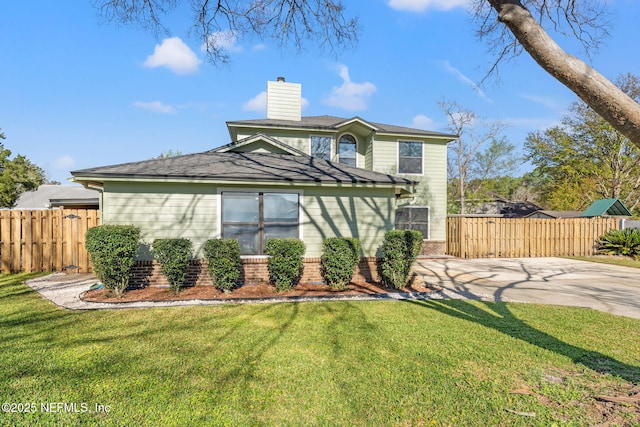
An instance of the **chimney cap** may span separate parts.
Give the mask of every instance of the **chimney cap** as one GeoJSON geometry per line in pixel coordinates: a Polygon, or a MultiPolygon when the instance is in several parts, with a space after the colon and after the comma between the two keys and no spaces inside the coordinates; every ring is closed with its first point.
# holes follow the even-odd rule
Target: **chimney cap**
{"type": "Polygon", "coordinates": [[[285,82],[285,77],[281,76],[278,76],[276,80],[279,82],[285,82]]]}

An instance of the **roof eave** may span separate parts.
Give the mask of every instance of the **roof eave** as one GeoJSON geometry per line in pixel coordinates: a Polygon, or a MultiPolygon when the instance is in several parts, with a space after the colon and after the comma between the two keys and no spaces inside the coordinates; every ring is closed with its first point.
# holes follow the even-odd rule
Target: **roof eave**
{"type": "Polygon", "coordinates": [[[334,186],[344,187],[349,186],[391,188],[411,186],[418,184],[413,181],[383,182],[364,180],[324,180],[320,179],[311,181],[303,181],[286,179],[278,180],[264,180],[258,179],[254,180],[227,178],[211,178],[180,176],[155,176],[128,174],[94,174],[74,177],[74,182],[96,185],[108,182],[139,182],[170,183],[209,184],[214,183],[222,185],[229,185],[280,186],[285,185],[289,186],[293,185],[300,186],[334,186]]]}

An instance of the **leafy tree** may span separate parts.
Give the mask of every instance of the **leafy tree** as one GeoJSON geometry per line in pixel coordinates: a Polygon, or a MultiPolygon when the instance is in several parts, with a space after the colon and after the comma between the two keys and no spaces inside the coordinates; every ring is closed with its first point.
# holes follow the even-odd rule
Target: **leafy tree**
{"type": "MultiPolygon", "coordinates": [[[[597,0],[469,0],[476,19],[478,36],[488,42],[489,48],[497,55],[491,71],[497,70],[499,62],[525,51],[547,72],[575,93],[598,114],[640,148],[640,105],[585,62],[564,51],[545,30],[544,26],[578,40],[584,47],[587,55],[596,48],[607,33],[606,13],[607,3],[597,0]]],[[[299,51],[307,41],[334,49],[354,46],[360,29],[357,18],[347,17],[341,0],[220,0],[213,2],[205,0],[92,0],[105,20],[120,23],[138,25],[158,33],[169,33],[163,22],[164,16],[180,5],[191,7],[195,14],[194,31],[205,45],[209,59],[215,63],[226,63],[230,58],[224,48],[224,39],[254,36],[274,39],[284,48],[291,42],[299,51]]]]}
{"type": "Polygon", "coordinates": [[[181,151],[177,150],[176,151],[172,150],[168,150],[167,152],[163,153],[162,153],[156,158],[159,159],[168,158],[182,156],[183,154],[181,151]]]}
{"type": "MultiPolygon", "coordinates": [[[[33,190],[44,183],[46,180],[44,171],[39,167],[34,164],[24,156],[18,155],[10,160],[11,151],[7,149],[0,142],[0,207],[9,208],[13,207],[18,198],[23,192],[33,190]]],[[[0,139],[5,139],[5,134],[0,132],[0,139]]]]}
{"type": "Polygon", "coordinates": [[[481,119],[473,112],[462,108],[456,101],[441,100],[438,105],[448,118],[448,130],[460,137],[449,144],[448,168],[448,196],[451,212],[467,213],[466,203],[468,198],[476,199],[484,181],[506,175],[512,172],[517,162],[517,157],[513,154],[514,146],[505,139],[501,134],[505,126],[498,122],[487,122],[481,119]],[[456,207],[459,201],[459,209],[456,207]]]}
{"type": "MultiPolygon", "coordinates": [[[[541,188],[542,199],[551,209],[572,210],[581,210],[587,207],[594,199],[618,197],[628,208],[637,212],[640,208],[640,149],[615,129],[592,109],[583,102],[577,101],[570,106],[570,114],[563,119],[561,124],[541,132],[531,133],[526,140],[525,147],[527,157],[536,167],[536,172],[542,177],[541,188]]],[[[640,99],[640,82],[637,76],[628,74],[619,77],[615,82],[634,99],[640,99]]]]}

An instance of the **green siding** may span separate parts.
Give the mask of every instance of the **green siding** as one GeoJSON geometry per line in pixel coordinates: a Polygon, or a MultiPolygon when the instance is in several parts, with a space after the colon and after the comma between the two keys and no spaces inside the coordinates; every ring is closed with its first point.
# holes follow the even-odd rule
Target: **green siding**
{"type": "Polygon", "coordinates": [[[329,237],[355,237],[361,240],[364,256],[375,256],[382,242],[384,232],[394,228],[395,196],[393,189],[353,189],[320,188],[311,190],[305,189],[303,206],[304,216],[304,240],[307,245],[307,256],[320,256],[322,240],[329,237]]]}
{"type": "Polygon", "coordinates": [[[252,128],[250,129],[238,129],[238,140],[251,136],[258,132],[263,133],[303,152],[309,154],[310,152],[310,134],[331,136],[333,135],[324,133],[281,130],[262,128],[252,128]]]}
{"type": "Polygon", "coordinates": [[[273,137],[306,153],[310,153],[310,135],[327,135],[332,136],[334,144],[332,152],[335,161],[337,150],[337,138],[344,133],[351,133],[358,139],[357,156],[357,166],[367,169],[389,174],[397,174],[398,150],[398,140],[423,141],[423,154],[424,160],[423,175],[406,175],[406,177],[420,182],[417,188],[417,194],[411,204],[430,207],[431,222],[429,239],[434,240],[446,240],[447,174],[447,143],[440,141],[432,141],[415,137],[402,137],[383,135],[366,135],[367,129],[361,129],[360,125],[354,124],[344,128],[335,134],[310,131],[283,130],[266,128],[258,129],[239,129],[239,138],[247,137],[259,131],[273,137]]]}
{"type": "MultiPolygon", "coordinates": [[[[103,224],[132,224],[141,228],[143,241],[149,245],[157,238],[185,237],[193,240],[196,256],[202,256],[201,249],[206,240],[217,236],[218,212],[217,206],[219,189],[213,185],[201,184],[139,183],[116,183],[106,182],[103,203],[103,224]]],[[[385,231],[393,228],[395,205],[395,194],[392,188],[316,187],[254,187],[242,185],[234,186],[224,185],[224,191],[299,191],[303,193],[301,222],[303,239],[307,246],[307,257],[320,257],[323,238],[336,236],[361,238],[364,256],[376,256],[385,231]]],[[[149,254],[142,253],[142,258],[149,258],[149,254]]]]}
{"type": "Polygon", "coordinates": [[[430,240],[446,240],[446,220],[447,198],[447,148],[446,144],[430,144],[428,143],[424,145],[424,175],[420,180],[421,184],[418,187],[418,199],[415,203],[429,206],[431,210],[430,240]]]}
{"type": "MultiPolygon", "coordinates": [[[[217,188],[211,185],[201,184],[135,183],[112,183],[106,182],[103,200],[103,224],[132,224],[141,228],[143,242],[150,244],[157,238],[188,238],[192,240],[195,252],[200,253],[202,246],[207,239],[216,237],[217,229],[216,215],[217,211],[217,188]]],[[[148,254],[142,253],[142,258],[149,258],[148,254]]]]}
{"type": "MultiPolygon", "coordinates": [[[[447,174],[447,143],[424,141],[423,146],[423,175],[400,175],[421,182],[418,186],[415,199],[411,202],[412,206],[430,206],[430,240],[446,240],[447,174]]],[[[397,174],[398,140],[421,140],[414,138],[397,138],[377,136],[372,145],[373,151],[373,169],[384,173],[397,174]]]]}

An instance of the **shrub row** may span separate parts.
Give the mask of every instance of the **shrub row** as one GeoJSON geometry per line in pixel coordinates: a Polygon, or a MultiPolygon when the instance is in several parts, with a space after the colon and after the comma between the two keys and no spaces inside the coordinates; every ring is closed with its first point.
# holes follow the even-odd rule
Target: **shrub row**
{"type": "MultiPolygon", "coordinates": [[[[141,230],[135,226],[103,225],[89,229],[86,234],[86,246],[91,258],[95,273],[110,293],[121,296],[127,286],[138,249],[141,230]]],[[[385,286],[401,288],[406,284],[410,270],[418,255],[422,244],[422,235],[419,231],[393,230],[385,233],[382,248],[381,279],[385,286]]],[[[300,279],[306,246],[301,240],[290,238],[275,238],[267,240],[265,252],[269,257],[267,263],[270,281],[280,291],[290,290],[300,279]]],[[[361,246],[359,239],[335,237],[324,239],[321,263],[321,271],[326,283],[334,289],[341,290],[347,287],[360,260],[361,246]]],[[[239,242],[234,239],[210,239],[205,243],[204,254],[213,285],[221,291],[230,292],[237,284],[240,277],[241,260],[239,242]]],[[[152,253],[160,265],[161,272],[167,279],[173,292],[179,292],[184,285],[188,267],[192,259],[192,241],[179,237],[178,239],[155,239],[152,246],[152,253]]]]}

